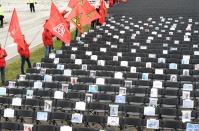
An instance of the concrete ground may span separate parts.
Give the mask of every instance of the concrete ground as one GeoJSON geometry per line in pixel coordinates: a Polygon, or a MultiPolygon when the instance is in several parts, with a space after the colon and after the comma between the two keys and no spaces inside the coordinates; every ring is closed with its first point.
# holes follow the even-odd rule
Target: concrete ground
{"type": "MultiPolygon", "coordinates": [[[[18,55],[17,51],[17,47],[13,40],[8,33],[8,29],[12,13],[13,9],[16,8],[19,19],[20,25],[27,41],[29,43],[31,43],[30,49],[31,47],[31,49],[38,46],[38,45],[42,43],[42,39],[41,35],[43,30],[43,25],[46,19],[49,17],[50,13],[50,8],[51,2],[52,0],[37,0],[36,9],[36,13],[31,13],[29,7],[30,6],[26,4],[26,0],[0,0],[0,2],[4,8],[5,13],[5,17],[4,22],[5,23],[3,28],[0,28],[0,41],[4,47],[5,43],[7,34],[8,34],[8,36],[5,48],[8,54],[7,60],[13,58],[18,55]]],[[[69,0],[53,0],[57,7],[58,7],[60,11],[67,8],[67,5],[69,0]]]]}

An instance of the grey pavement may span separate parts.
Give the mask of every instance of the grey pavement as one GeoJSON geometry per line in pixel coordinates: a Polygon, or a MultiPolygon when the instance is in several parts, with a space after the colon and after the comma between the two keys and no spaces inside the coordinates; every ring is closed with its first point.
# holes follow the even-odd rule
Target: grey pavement
{"type": "MultiPolygon", "coordinates": [[[[0,0],[0,2],[4,8],[5,13],[5,17],[4,22],[5,22],[4,26],[5,27],[0,29],[0,41],[4,47],[4,45],[6,40],[7,33],[8,35],[8,36],[5,48],[8,54],[7,60],[8,60],[18,55],[17,51],[17,47],[13,40],[8,33],[8,29],[12,13],[13,9],[16,8],[19,19],[20,24],[22,31],[23,32],[28,43],[32,42],[30,48],[31,49],[37,46],[42,43],[42,37],[41,37],[43,29],[43,25],[46,19],[49,17],[50,11],[51,0],[37,0],[36,9],[36,13],[31,13],[29,7],[30,6],[26,4],[26,0],[0,0]]],[[[56,5],[59,9],[61,11],[67,8],[67,4],[69,0],[53,0],[56,5]]]]}

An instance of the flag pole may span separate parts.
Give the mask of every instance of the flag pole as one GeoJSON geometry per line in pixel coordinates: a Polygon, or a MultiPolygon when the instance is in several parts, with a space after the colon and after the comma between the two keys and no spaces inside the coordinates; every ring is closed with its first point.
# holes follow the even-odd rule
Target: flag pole
{"type": "Polygon", "coordinates": [[[37,37],[41,31],[40,29],[35,35],[31,41],[29,45],[29,47],[32,43],[37,37]]]}
{"type": "Polygon", "coordinates": [[[5,38],[4,50],[5,48],[7,43],[8,35],[9,33],[7,31],[6,40],[5,38]]]}

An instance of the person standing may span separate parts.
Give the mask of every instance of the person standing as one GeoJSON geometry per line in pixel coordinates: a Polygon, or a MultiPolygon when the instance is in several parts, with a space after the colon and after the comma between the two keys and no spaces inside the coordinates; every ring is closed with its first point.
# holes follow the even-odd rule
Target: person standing
{"type": "Polygon", "coordinates": [[[5,68],[6,64],[5,57],[7,57],[7,51],[6,53],[5,49],[1,48],[1,43],[0,46],[0,67],[1,77],[2,85],[6,84],[5,83],[5,68]]]}
{"type": "Polygon", "coordinates": [[[3,28],[3,24],[4,14],[4,10],[1,4],[0,5],[0,20],[1,24],[0,22],[0,28],[3,28]]]}
{"type": "MultiPolygon", "coordinates": [[[[95,6],[96,11],[99,13],[99,9],[101,0],[96,0],[95,3],[94,8],[95,6]]],[[[97,19],[91,22],[91,26],[94,30],[95,26],[99,25],[99,19],[97,19]]]]}
{"type": "Polygon", "coordinates": [[[18,53],[20,54],[21,58],[21,74],[25,74],[24,69],[25,62],[27,62],[28,66],[28,68],[31,68],[30,55],[29,46],[25,40],[25,37],[23,40],[23,44],[19,44],[22,45],[24,45],[24,47],[22,47],[18,45],[18,53]]]}
{"type": "Polygon", "coordinates": [[[30,10],[31,12],[35,12],[35,4],[37,4],[36,0],[27,0],[27,4],[29,4],[30,8],[30,10]]]}
{"type": "Polygon", "coordinates": [[[50,54],[52,49],[53,43],[53,36],[49,30],[48,29],[44,29],[44,30],[42,34],[43,43],[45,47],[45,57],[46,59],[49,55],[49,52],[50,54]]]}

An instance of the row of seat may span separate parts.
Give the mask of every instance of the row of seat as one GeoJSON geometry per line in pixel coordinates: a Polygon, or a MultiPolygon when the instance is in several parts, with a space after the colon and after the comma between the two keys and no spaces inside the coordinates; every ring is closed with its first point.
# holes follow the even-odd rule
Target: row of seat
{"type": "MultiPolygon", "coordinates": [[[[54,88],[34,89],[33,87],[33,97],[41,97],[41,96],[50,98],[54,98],[54,95],[56,91],[63,91],[62,87],[59,88],[52,86],[54,88]]],[[[186,90],[181,90],[173,88],[174,89],[159,89],[158,91],[158,95],[157,97],[176,98],[182,98],[183,96],[183,91],[188,91],[186,90]]],[[[151,88],[147,87],[126,87],[126,93],[127,95],[138,96],[149,96],[151,92],[151,88]]],[[[75,85],[68,85],[68,93],[67,91],[65,95],[64,93],[65,98],[67,98],[73,94],[74,93],[84,93],[84,95],[81,97],[84,98],[86,92],[90,93],[89,92],[89,85],[82,85],[77,84],[75,85]]],[[[27,93],[27,90],[31,90],[26,87],[22,88],[8,88],[5,92],[5,94],[1,94],[1,96],[16,96],[25,97],[27,93]]],[[[106,94],[110,94],[115,95],[119,93],[120,89],[120,87],[118,86],[97,86],[97,88],[96,92],[99,96],[102,93],[106,94]]],[[[198,99],[199,97],[199,91],[197,90],[189,90],[190,94],[190,97],[193,98],[198,99]]],[[[94,94],[94,98],[96,99],[97,98],[97,94],[94,94]]]]}
{"type": "MultiPolygon", "coordinates": [[[[49,92],[46,91],[44,92],[44,91],[40,94],[45,96],[33,96],[33,98],[32,99],[28,98],[21,98],[19,105],[15,105],[13,106],[22,107],[26,107],[32,106],[43,107],[45,102],[45,100],[51,100],[56,101],[53,103],[56,103],[57,99],[62,101],[65,102],[72,100],[75,101],[87,101],[87,95],[86,97],[85,93],[79,92],[81,93],[75,92],[68,93],[62,97],[64,98],[57,98],[51,97],[49,92]]],[[[132,105],[130,104],[143,105],[149,105],[150,100],[150,96],[141,96],[127,95],[127,96],[123,98],[124,97],[121,98],[116,95],[110,94],[95,94],[92,96],[91,97],[89,102],[104,102],[110,104],[120,104],[122,105],[127,104],[132,105]]],[[[182,98],[172,97],[165,96],[167,97],[163,98],[165,97],[159,97],[157,101],[157,105],[160,107],[173,107],[181,109],[187,109],[198,108],[199,106],[199,100],[197,99],[193,99],[193,107],[183,107],[184,101],[182,98]]],[[[16,100],[16,99],[8,97],[0,97],[0,103],[2,107],[12,106],[14,101],[12,100],[16,100]]]]}

